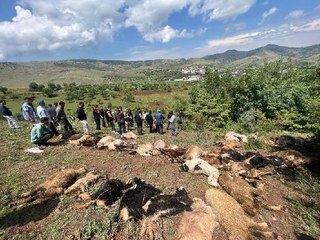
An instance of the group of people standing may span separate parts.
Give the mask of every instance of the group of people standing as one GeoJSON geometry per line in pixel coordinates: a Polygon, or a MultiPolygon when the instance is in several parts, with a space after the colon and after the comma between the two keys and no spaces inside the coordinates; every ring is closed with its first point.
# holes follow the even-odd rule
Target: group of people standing
{"type": "MultiPolygon", "coordinates": [[[[101,124],[103,128],[104,127],[110,127],[113,133],[118,133],[121,135],[134,127],[134,122],[136,123],[137,129],[137,134],[142,136],[143,132],[143,127],[144,121],[149,128],[150,133],[158,132],[160,134],[164,134],[163,127],[165,118],[159,109],[153,116],[151,111],[145,113],[139,108],[133,113],[132,111],[127,109],[123,110],[122,107],[117,107],[113,112],[110,104],[105,110],[97,105],[93,106],[93,118],[95,122],[96,126],[96,130],[101,130],[101,124]],[[118,130],[116,130],[116,123],[118,127],[118,130]]],[[[78,120],[82,123],[84,133],[89,133],[87,118],[84,107],[84,102],[80,102],[78,108],[76,112],[76,116],[78,120]]],[[[167,130],[170,129],[173,136],[177,136],[176,125],[176,117],[171,110],[168,116],[168,123],[167,130]]]]}
{"type": "MultiPolygon", "coordinates": [[[[32,97],[26,97],[21,107],[21,112],[24,119],[33,125],[31,132],[31,142],[40,145],[45,145],[49,139],[55,135],[58,136],[59,134],[57,127],[65,132],[74,132],[73,126],[69,121],[64,109],[66,105],[64,101],[57,102],[47,105],[43,99],[39,99],[37,102],[38,106],[35,108],[33,104],[35,99],[32,97]]],[[[117,107],[113,112],[111,104],[105,109],[101,108],[97,105],[92,106],[92,115],[96,125],[96,130],[101,130],[101,127],[110,127],[113,132],[121,135],[127,131],[133,129],[135,121],[137,128],[137,134],[142,136],[144,122],[148,127],[150,133],[156,133],[163,134],[164,132],[165,117],[160,110],[157,110],[154,116],[150,110],[147,114],[138,107],[134,113],[130,110],[127,109],[123,110],[122,107],[117,107]],[[116,123],[118,128],[116,130],[116,123]]],[[[85,102],[80,102],[76,111],[75,116],[82,126],[84,134],[89,134],[89,125],[87,119],[87,115],[85,111],[85,102]]],[[[7,120],[10,127],[15,129],[19,127],[9,108],[6,105],[6,100],[0,100],[0,112],[7,120]]],[[[176,117],[171,110],[167,118],[167,130],[171,130],[171,135],[176,136],[177,135],[176,124],[176,117]]]]}

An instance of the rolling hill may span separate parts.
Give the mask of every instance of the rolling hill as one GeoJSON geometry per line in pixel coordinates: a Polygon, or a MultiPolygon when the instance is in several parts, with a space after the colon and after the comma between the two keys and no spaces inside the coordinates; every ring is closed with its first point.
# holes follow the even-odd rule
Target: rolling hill
{"type": "Polygon", "coordinates": [[[0,85],[11,88],[24,88],[28,86],[30,82],[35,82],[44,84],[49,83],[69,83],[71,82],[91,84],[112,82],[117,81],[133,81],[156,80],[166,80],[184,77],[180,70],[184,67],[188,67],[192,66],[199,67],[207,66],[220,67],[241,67],[250,64],[262,64],[265,60],[270,61],[278,59],[281,57],[286,58],[290,57],[294,64],[302,66],[319,61],[320,57],[320,44],[302,48],[284,47],[270,44],[259,48],[248,51],[229,50],[223,53],[209,55],[202,58],[180,59],[168,60],[164,59],[143,61],[100,60],[93,60],[89,59],[39,62],[0,62],[0,85]]]}

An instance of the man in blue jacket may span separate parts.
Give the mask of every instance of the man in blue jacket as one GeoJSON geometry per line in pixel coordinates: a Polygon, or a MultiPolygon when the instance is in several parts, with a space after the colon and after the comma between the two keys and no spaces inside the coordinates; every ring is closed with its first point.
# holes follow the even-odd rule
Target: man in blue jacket
{"type": "Polygon", "coordinates": [[[158,110],[157,111],[155,114],[155,119],[157,132],[160,134],[163,134],[163,121],[165,118],[161,112],[162,111],[158,110]]]}

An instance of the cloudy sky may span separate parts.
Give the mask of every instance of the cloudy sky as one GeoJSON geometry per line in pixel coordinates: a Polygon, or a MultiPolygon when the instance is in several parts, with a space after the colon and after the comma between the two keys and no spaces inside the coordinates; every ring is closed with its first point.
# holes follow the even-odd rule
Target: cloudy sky
{"type": "Polygon", "coordinates": [[[71,59],[106,59],[139,60],[166,58],[165,59],[199,57],[225,51],[229,49],[248,50],[268,44],[275,44],[294,47],[307,46],[320,43],[320,0],[314,0],[16,0],[0,0],[0,61],[33,61],[71,59]]]}

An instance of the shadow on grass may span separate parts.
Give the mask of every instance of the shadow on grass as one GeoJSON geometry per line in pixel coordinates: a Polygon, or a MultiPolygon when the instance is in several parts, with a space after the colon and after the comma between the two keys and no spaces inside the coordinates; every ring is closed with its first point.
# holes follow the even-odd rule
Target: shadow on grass
{"type": "Polygon", "coordinates": [[[59,202],[59,198],[55,198],[57,199],[51,199],[40,203],[28,205],[15,210],[11,211],[0,218],[0,229],[5,229],[12,226],[19,225],[24,225],[29,223],[29,222],[42,220],[43,219],[50,215],[51,212],[57,207],[59,202]]]}
{"type": "Polygon", "coordinates": [[[295,232],[295,237],[296,235],[297,240],[316,240],[316,239],[310,236],[303,233],[297,232],[295,232]]]}
{"type": "Polygon", "coordinates": [[[50,146],[60,146],[67,145],[67,142],[63,140],[59,140],[61,141],[53,142],[48,142],[47,145],[50,146]]]}

